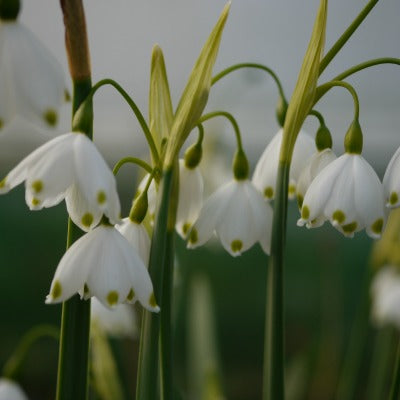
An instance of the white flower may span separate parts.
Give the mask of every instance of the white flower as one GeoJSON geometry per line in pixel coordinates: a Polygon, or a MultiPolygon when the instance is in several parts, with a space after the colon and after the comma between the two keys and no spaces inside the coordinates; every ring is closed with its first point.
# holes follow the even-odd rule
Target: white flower
{"type": "Polygon", "coordinates": [[[23,391],[19,385],[15,382],[9,379],[5,378],[0,378],[0,400],[28,400],[28,398],[23,391]]]}
{"type": "Polygon", "coordinates": [[[154,295],[152,283],[144,263],[124,236],[111,226],[100,225],[83,236],[72,245],[64,255],[59,264],[52,282],[50,292],[46,299],[46,303],[58,303],[66,300],[78,292],[84,298],[97,297],[104,306],[111,308],[123,302],[134,303],[137,299],[149,311],[159,311],[154,295]]]}
{"type": "Polygon", "coordinates": [[[321,170],[337,158],[333,151],[329,148],[323,149],[325,150],[315,152],[308,160],[300,175],[298,180],[296,192],[299,205],[301,207],[305,194],[307,190],[311,183],[321,170]]]}
{"type": "Polygon", "coordinates": [[[387,204],[386,205],[391,208],[400,207],[400,146],[392,157],[387,167],[383,180],[384,191],[387,204]]]}
{"type": "Polygon", "coordinates": [[[0,128],[8,123],[17,115],[21,115],[32,122],[49,125],[54,125],[57,121],[57,112],[65,97],[65,86],[64,75],[61,67],[57,61],[32,33],[20,23],[15,21],[1,21],[0,27],[0,128]]]}
{"type": "Polygon", "coordinates": [[[148,266],[150,250],[150,239],[146,229],[142,223],[139,224],[129,218],[124,218],[122,224],[116,225],[116,229],[123,235],[134,248],[141,258],[146,266],[148,266]]]}
{"type": "Polygon", "coordinates": [[[381,268],[374,278],[371,286],[372,304],[372,318],[379,324],[391,323],[400,328],[400,275],[396,266],[386,266],[381,268]]]}
{"type": "MultiPolygon", "coordinates": [[[[252,181],[256,188],[261,191],[266,199],[273,199],[275,195],[276,180],[279,161],[279,156],[283,133],[281,128],[265,149],[257,163],[252,179],[252,181]]],[[[298,135],[294,149],[290,170],[289,193],[289,198],[294,198],[296,194],[296,186],[298,178],[308,159],[315,151],[315,142],[310,136],[301,130],[298,135]]]]}
{"type": "Polygon", "coordinates": [[[245,251],[259,241],[264,251],[269,254],[270,244],[270,239],[272,224],[272,208],[263,199],[261,195],[249,180],[233,180],[219,189],[207,199],[190,233],[188,247],[194,248],[203,244],[210,239],[215,231],[219,237],[224,247],[231,255],[236,256],[245,251]]]}
{"type": "Polygon", "coordinates": [[[176,222],[176,230],[183,239],[187,239],[190,229],[197,218],[200,212],[203,202],[203,179],[199,167],[191,168],[186,167],[184,160],[179,160],[179,195],[176,222]]]}
{"type": "MultiPolygon", "coordinates": [[[[157,189],[156,184],[154,179],[152,179],[152,180],[149,187],[147,192],[148,202],[148,211],[152,221],[154,220],[156,210],[157,202],[157,189]]],[[[146,174],[143,178],[140,183],[139,183],[137,196],[139,196],[144,191],[148,181],[150,175],[146,174]]]]}
{"type": "Polygon", "coordinates": [[[91,323],[96,325],[98,327],[105,333],[110,336],[119,337],[124,337],[133,338],[137,337],[138,331],[138,324],[135,311],[132,305],[124,304],[120,304],[111,310],[108,308],[103,306],[102,303],[95,298],[93,298],[91,304],[91,323]]]}
{"type": "Polygon", "coordinates": [[[305,195],[301,211],[301,217],[297,224],[301,226],[305,224],[309,227],[321,225],[328,218],[333,226],[346,236],[353,237],[354,233],[365,228],[369,236],[376,238],[380,237],[386,220],[384,205],[383,187],[378,177],[373,169],[361,155],[345,153],[323,169],[312,182],[305,195]]]}
{"type": "Polygon", "coordinates": [[[24,181],[26,189],[26,202],[32,211],[53,206],[59,203],[65,198],[68,211],[74,223],[82,229],[87,231],[98,224],[103,214],[107,216],[112,223],[119,222],[120,205],[114,176],[94,144],[84,134],[71,132],[57,137],[38,148],[18,164],[0,183],[0,194],[7,192],[24,181]]]}

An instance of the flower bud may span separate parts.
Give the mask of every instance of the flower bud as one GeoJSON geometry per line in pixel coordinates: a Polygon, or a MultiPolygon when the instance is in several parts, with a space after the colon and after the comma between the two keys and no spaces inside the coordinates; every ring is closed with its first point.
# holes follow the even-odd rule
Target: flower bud
{"type": "Polygon", "coordinates": [[[321,125],[318,130],[316,134],[315,142],[317,148],[320,152],[328,148],[331,149],[332,147],[332,139],[331,134],[329,130],[326,125],[321,125]]]}
{"type": "Polygon", "coordinates": [[[185,166],[189,169],[193,169],[197,167],[199,164],[201,160],[202,156],[202,147],[200,143],[196,142],[196,143],[189,147],[186,151],[184,157],[185,166]]]}
{"type": "Polygon", "coordinates": [[[243,150],[239,149],[236,153],[233,160],[233,170],[234,176],[236,180],[244,180],[248,178],[249,170],[249,166],[247,158],[243,150]]]}
{"type": "Polygon", "coordinates": [[[129,219],[134,222],[138,224],[140,224],[144,219],[147,213],[148,207],[148,200],[147,193],[146,191],[142,193],[135,199],[135,200],[133,204],[129,215],[129,219]]]}
{"type": "Polygon", "coordinates": [[[285,99],[281,96],[280,96],[278,100],[277,106],[276,109],[276,117],[281,128],[282,127],[283,127],[285,120],[286,114],[288,107],[288,105],[285,99]]]}
{"type": "Polygon", "coordinates": [[[361,127],[357,119],[352,122],[346,134],[344,143],[345,151],[351,154],[361,154],[363,145],[363,137],[361,127]]]}

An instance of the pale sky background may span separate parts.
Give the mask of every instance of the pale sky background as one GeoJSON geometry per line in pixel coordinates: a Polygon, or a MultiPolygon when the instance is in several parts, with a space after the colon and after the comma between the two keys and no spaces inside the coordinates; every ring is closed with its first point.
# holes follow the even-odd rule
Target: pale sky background
{"type": "MultiPolygon", "coordinates": [[[[108,77],[115,79],[124,86],[147,116],[150,56],[153,44],[158,43],[164,51],[174,104],[176,104],[199,52],[225,4],[222,0],[86,0],[85,4],[92,60],[93,81],[108,77]]],[[[274,69],[282,80],[286,95],[290,98],[308,41],[319,2],[315,0],[233,0],[230,14],[223,37],[215,72],[238,62],[257,62],[265,64],[274,69]]],[[[400,68],[396,66],[379,66],[360,73],[349,81],[358,91],[361,107],[360,120],[364,133],[364,155],[381,173],[400,142],[400,68]]],[[[242,71],[234,73],[216,85],[211,94],[207,110],[223,109],[233,113],[237,118],[242,131],[244,144],[253,162],[259,157],[263,148],[278,129],[274,116],[277,90],[272,80],[261,72],[242,71]]],[[[400,57],[400,0],[381,0],[363,24],[322,76],[320,83],[353,65],[376,57],[400,57]]],[[[140,155],[146,150],[139,128],[128,108],[112,90],[108,88],[97,93],[95,103],[95,137],[104,154],[112,161],[127,155],[140,155]]],[[[24,0],[21,19],[47,46],[62,64],[69,80],[64,46],[62,17],[58,1],[40,0],[24,0]]],[[[334,147],[339,154],[343,149],[343,138],[353,114],[353,105],[350,95],[337,87],[316,107],[323,113],[334,138],[334,147]]],[[[330,47],[367,2],[363,0],[331,0],[329,6],[326,50],[330,47]]],[[[221,122],[213,126],[221,129],[222,135],[233,147],[234,141],[229,126],[221,122]]],[[[305,126],[310,133],[314,133],[317,127],[316,121],[310,117],[305,126]]],[[[69,109],[66,108],[61,129],[68,129],[69,109]]]]}

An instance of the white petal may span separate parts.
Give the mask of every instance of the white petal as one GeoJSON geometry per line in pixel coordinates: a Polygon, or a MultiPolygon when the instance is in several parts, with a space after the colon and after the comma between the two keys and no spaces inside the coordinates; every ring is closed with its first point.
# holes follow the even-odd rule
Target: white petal
{"type": "Polygon", "coordinates": [[[20,386],[15,382],[10,379],[6,378],[0,378],[0,400],[28,400],[28,398],[25,394],[20,386]]]}
{"type": "Polygon", "coordinates": [[[391,159],[387,167],[383,180],[383,182],[385,197],[389,207],[398,207],[400,203],[400,146],[394,154],[391,159]],[[395,198],[391,198],[392,193],[395,193],[397,195],[395,198]]]}

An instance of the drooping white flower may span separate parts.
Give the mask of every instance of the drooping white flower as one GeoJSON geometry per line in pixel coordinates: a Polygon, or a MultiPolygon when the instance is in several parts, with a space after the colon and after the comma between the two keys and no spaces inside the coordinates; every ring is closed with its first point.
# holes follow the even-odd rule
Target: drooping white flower
{"type": "Polygon", "coordinates": [[[142,260],[128,241],[112,226],[100,225],[77,240],[65,253],[58,266],[51,285],[50,293],[46,299],[46,303],[58,303],[66,300],[78,292],[85,299],[95,296],[105,306],[111,308],[121,303],[133,303],[137,300],[149,311],[159,311],[154,295],[152,283],[147,270],[142,260]]]}
{"type": "Polygon", "coordinates": [[[134,248],[141,258],[146,266],[148,266],[150,250],[150,246],[151,242],[147,231],[143,224],[133,221],[129,218],[124,218],[121,224],[116,225],[116,229],[123,235],[134,248]]]}
{"type": "Polygon", "coordinates": [[[185,160],[179,160],[179,191],[178,206],[176,220],[176,230],[183,239],[187,239],[190,229],[197,218],[200,212],[203,202],[203,180],[202,175],[198,166],[194,168],[188,168],[185,164],[185,160]]]}
{"type": "MultiPolygon", "coordinates": [[[[265,149],[257,163],[252,179],[254,185],[263,194],[266,199],[270,200],[274,198],[275,194],[276,181],[279,161],[279,156],[283,133],[281,128],[265,149]]],[[[308,159],[315,151],[315,142],[310,136],[303,131],[300,131],[294,148],[290,170],[289,185],[289,198],[294,198],[296,194],[296,187],[299,176],[305,165],[308,159]]]]}
{"type": "Polygon", "coordinates": [[[17,114],[33,122],[53,126],[57,121],[57,112],[65,97],[65,84],[63,71],[57,60],[53,56],[29,30],[16,20],[1,20],[0,25],[0,129],[8,124],[17,114]]]}
{"type": "Polygon", "coordinates": [[[7,378],[0,378],[0,400],[28,400],[28,398],[25,394],[20,386],[15,382],[7,378]]]}
{"type": "Polygon", "coordinates": [[[333,226],[346,236],[353,237],[354,233],[365,228],[369,236],[376,238],[380,237],[386,220],[384,205],[383,187],[374,170],[362,156],[358,154],[345,153],[325,167],[314,179],[306,192],[301,210],[301,217],[298,222],[299,226],[306,225],[312,227],[321,225],[325,220],[329,219],[333,226]]]}
{"type": "Polygon", "coordinates": [[[371,286],[372,304],[372,318],[379,324],[393,324],[399,328],[400,328],[400,274],[397,267],[388,265],[383,267],[379,270],[374,278],[371,286]]]}
{"type": "Polygon", "coordinates": [[[98,224],[103,214],[107,216],[112,224],[119,222],[120,205],[114,176],[94,144],[84,134],[72,132],[59,136],[44,144],[29,155],[16,166],[0,183],[0,194],[7,192],[24,181],[26,189],[26,202],[32,211],[56,205],[65,198],[68,211],[74,223],[82,229],[87,231],[98,224]]]}
{"type": "Polygon", "coordinates": [[[386,205],[391,208],[395,208],[400,206],[400,146],[392,157],[388,165],[383,179],[383,183],[386,202],[386,205]]]}
{"type": "Polygon", "coordinates": [[[307,161],[305,166],[300,174],[297,185],[296,193],[299,205],[301,207],[306,192],[311,183],[321,170],[337,158],[333,151],[329,148],[323,149],[325,150],[315,152],[307,161]]]}
{"type": "Polygon", "coordinates": [[[233,180],[219,189],[206,200],[198,218],[193,227],[190,233],[188,245],[189,248],[194,248],[203,244],[209,240],[215,231],[221,241],[223,246],[231,255],[236,256],[247,250],[258,241],[266,253],[269,253],[272,222],[272,209],[269,204],[264,201],[262,196],[249,180],[233,180]]]}
{"type": "Polygon", "coordinates": [[[94,324],[109,336],[118,337],[124,337],[133,338],[137,337],[138,331],[138,324],[136,314],[133,306],[126,304],[120,304],[112,309],[103,306],[102,303],[95,298],[93,298],[91,304],[91,323],[94,324]]]}

